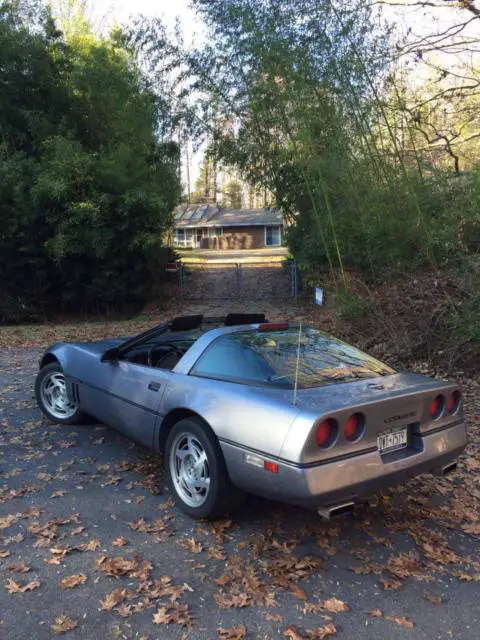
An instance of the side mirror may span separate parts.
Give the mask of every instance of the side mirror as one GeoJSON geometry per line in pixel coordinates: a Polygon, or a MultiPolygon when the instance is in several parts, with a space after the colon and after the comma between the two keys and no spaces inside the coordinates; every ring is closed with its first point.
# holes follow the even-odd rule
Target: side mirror
{"type": "Polygon", "coordinates": [[[112,347],[104,352],[101,357],[101,362],[114,362],[118,360],[120,355],[119,350],[117,347],[112,347]]]}

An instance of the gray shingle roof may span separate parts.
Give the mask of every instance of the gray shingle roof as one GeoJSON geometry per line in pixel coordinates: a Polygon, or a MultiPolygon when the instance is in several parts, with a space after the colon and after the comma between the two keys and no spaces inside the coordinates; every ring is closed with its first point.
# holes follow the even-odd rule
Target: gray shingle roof
{"type": "Polygon", "coordinates": [[[202,205],[183,205],[177,208],[174,213],[175,227],[179,228],[184,227],[188,228],[218,226],[226,227],[231,226],[252,226],[279,225],[283,222],[281,213],[274,209],[221,209],[214,205],[202,205]]]}

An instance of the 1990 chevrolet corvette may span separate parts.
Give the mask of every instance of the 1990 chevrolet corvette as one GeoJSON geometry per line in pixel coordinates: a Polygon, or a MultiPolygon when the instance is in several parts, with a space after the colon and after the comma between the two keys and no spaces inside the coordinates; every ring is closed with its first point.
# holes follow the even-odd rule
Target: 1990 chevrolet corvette
{"type": "Polygon", "coordinates": [[[426,471],[447,472],[455,467],[455,460],[466,446],[466,429],[459,390],[453,384],[410,373],[398,373],[377,360],[311,326],[267,322],[262,314],[231,314],[222,320],[191,316],[178,318],[125,341],[118,339],[88,344],[60,343],[50,347],[42,357],[36,383],[36,397],[41,410],[51,420],[66,424],[83,422],[88,414],[147,446],[164,453],[170,486],[179,506],[193,517],[217,517],[233,507],[245,492],[313,508],[326,517],[347,511],[369,494],[426,471]]]}

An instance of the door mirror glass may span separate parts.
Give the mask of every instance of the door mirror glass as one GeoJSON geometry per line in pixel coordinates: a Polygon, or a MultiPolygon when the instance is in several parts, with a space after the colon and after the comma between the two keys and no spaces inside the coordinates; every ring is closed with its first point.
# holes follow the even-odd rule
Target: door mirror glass
{"type": "Polygon", "coordinates": [[[102,362],[113,362],[118,360],[120,355],[119,351],[117,347],[114,347],[107,350],[102,354],[101,359],[102,362]]]}

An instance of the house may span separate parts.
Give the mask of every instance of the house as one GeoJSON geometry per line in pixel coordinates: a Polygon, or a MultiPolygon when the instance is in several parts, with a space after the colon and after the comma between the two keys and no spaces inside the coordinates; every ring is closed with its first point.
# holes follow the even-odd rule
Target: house
{"type": "Polygon", "coordinates": [[[212,249],[248,249],[281,246],[283,241],[283,218],[281,213],[274,209],[224,209],[215,204],[197,204],[193,205],[181,205],[174,211],[174,225],[173,246],[212,249]]]}

